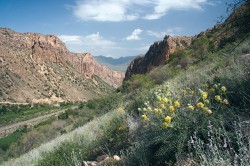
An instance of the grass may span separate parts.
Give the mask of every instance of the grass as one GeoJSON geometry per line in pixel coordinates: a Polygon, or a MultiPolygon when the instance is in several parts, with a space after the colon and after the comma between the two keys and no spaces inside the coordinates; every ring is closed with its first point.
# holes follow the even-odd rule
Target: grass
{"type": "MultiPolygon", "coordinates": [[[[68,160],[73,161],[74,159],[74,150],[69,148],[74,146],[70,144],[80,145],[78,144],[87,145],[92,145],[92,143],[96,141],[101,139],[105,134],[105,131],[112,127],[110,125],[113,120],[117,118],[119,119],[120,117],[124,116],[124,112],[118,111],[111,111],[105,115],[92,121],[85,125],[76,129],[76,130],[58,137],[55,139],[49,142],[44,144],[37,148],[23,155],[19,158],[10,160],[10,161],[3,163],[2,165],[22,166],[31,165],[36,165],[40,159],[41,165],[45,165],[46,158],[50,158],[54,153],[54,152],[58,152],[59,149],[64,149],[65,151],[61,153],[67,153],[65,154],[71,153],[71,155],[69,156],[63,156],[63,155],[60,157],[66,157],[64,161],[68,160]],[[69,146],[68,148],[66,147],[69,146]]],[[[76,158],[76,162],[80,162],[81,160],[76,158]]],[[[48,160],[48,162],[52,162],[54,160],[48,160]]],[[[53,156],[56,158],[57,154],[53,156]]],[[[54,162],[58,162],[60,161],[56,161],[54,162]]]]}

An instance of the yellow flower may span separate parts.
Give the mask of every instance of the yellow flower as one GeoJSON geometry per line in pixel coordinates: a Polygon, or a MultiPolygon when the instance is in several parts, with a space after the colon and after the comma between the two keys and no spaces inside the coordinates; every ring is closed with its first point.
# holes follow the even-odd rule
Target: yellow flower
{"type": "Polygon", "coordinates": [[[167,98],[163,98],[162,101],[164,103],[168,103],[169,99],[167,98]]]}
{"type": "Polygon", "coordinates": [[[169,106],[169,110],[171,114],[174,112],[175,108],[174,106],[169,106]]]}
{"type": "Polygon", "coordinates": [[[175,101],[174,103],[174,107],[179,108],[180,106],[180,102],[179,101],[175,101]]]}
{"type": "Polygon", "coordinates": [[[223,102],[223,104],[228,105],[229,103],[227,99],[224,99],[223,102]]]}
{"type": "Polygon", "coordinates": [[[170,124],[166,122],[163,122],[162,125],[163,129],[164,128],[170,127],[170,124]]]}
{"type": "Polygon", "coordinates": [[[141,116],[142,120],[147,120],[148,119],[147,115],[144,114],[141,116]]]}
{"type": "Polygon", "coordinates": [[[210,88],[209,91],[210,93],[214,93],[215,91],[215,89],[214,88],[210,88]]]}
{"type": "Polygon", "coordinates": [[[202,99],[207,99],[208,95],[208,93],[206,92],[202,92],[201,95],[202,99]]]}
{"type": "Polygon", "coordinates": [[[212,110],[208,109],[207,108],[206,112],[209,116],[210,115],[212,114],[212,110]]]}
{"type": "Polygon", "coordinates": [[[194,110],[194,106],[190,105],[188,107],[189,110],[193,111],[194,110]]]}
{"type": "Polygon", "coordinates": [[[215,98],[215,100],[219,102],[222,101],[221,97],[218,95],[216,95],[215,98]]]}
{"type": "Polygon", "coordinates": [[[170,123],[172,119],[170,116],[166,116],[168,117],[165,117],[164,121],[165,119],[165,122],[170,123]]]}
{"type": "Polygon", "coordinates": [[[200,102],[196,104],[197,108],[204,108],[204,104],[201,102],[200,102]]]}
{"type": "Polygon", "coordinates": [[[222,86],[220,90],[221,90],[221,92],[225,93],[227,90],[228,89],[224,86],[222,86]]]}

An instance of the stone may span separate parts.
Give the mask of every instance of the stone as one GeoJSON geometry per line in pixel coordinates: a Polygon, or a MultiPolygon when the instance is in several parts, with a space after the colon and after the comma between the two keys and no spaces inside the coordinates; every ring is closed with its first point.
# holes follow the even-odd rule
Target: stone
{"type": "Polygon", "coordinates": [[[82,164],[82,166],[88,166],[88,163],[85,161],[83,161],[82,164]]]}
{"type": "Polygon", "coordinates": [[[113,158],[114,160],[119,161],[122,159],[117,155],[114,155],[113,158]]]}
{"type": "Polygon", "coordinates": [[[192,37],[180,36],[173,37],[168,35],[163,39],[165,40],[156,42],[152,45],[150,47],[148,51],[145,55],[145,56],[138,57],[131,62],[126,71],[124,81],[128,80],[132,75],[137,74],[143,74],[148,72],[153,69],[153,68],[164,64],[169,58],[176,48],[183,49],[189,46],[191,46],[190,45],[192,41],[192,37]]]}

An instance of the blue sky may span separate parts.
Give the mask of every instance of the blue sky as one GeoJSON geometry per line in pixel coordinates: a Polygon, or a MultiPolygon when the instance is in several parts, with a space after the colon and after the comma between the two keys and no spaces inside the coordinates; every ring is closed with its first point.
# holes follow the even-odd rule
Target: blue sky
{"type": "Polygon", "coordinates": [[[149,47],[152,43],[163,39],[165,35],[182,36],[193,36],[206,29],[214,26],[221,16],[227,16],[226,11],[227,7],[226,3],[231,1],[213,0],[0,0],[0,27],[4,27],[9,28],[18,32],[34,32],[44,34],[53,34],[58,36],[61,40],[65,42],[69,50],[73,52],[90,52],[94,55],[102,55],[115,57],[128,56],[132,56],[146,53],[149,47]]]}

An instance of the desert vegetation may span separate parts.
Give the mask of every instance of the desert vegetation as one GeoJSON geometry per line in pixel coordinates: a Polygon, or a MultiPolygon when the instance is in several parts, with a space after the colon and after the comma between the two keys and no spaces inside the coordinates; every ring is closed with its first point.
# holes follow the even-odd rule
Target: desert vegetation
{"type": "MultiPolygon", "coordinates": [[[[17,138],[22,147],[24,143],[26,150],[15,155],[11,154],[11,160],[3,162],[2,165],[81,165],[83,161],[93,161],[99,156],[105,154],[109,156],[117,155],[121,156],[121,160],[114,165],[201,165],[220,165],[224,166],[233,165],[240,165],[245,166],[250,165],[250,68],[250,44],[249,29],[240,30],[239,26],[249,25],[245,16],[237,26],[232,24],[229,29],[226,25],[231,24],[232,20],[213,29],[200,34],[195,37],[190,47],[176,50],[165,64],[157,67],[145,74],[134,75],[114,92],[106,96],[79,103],[77,108],[69,109],[56,118],[54,117],[36,126],[32,129],[23,128],[18,130],[7,138],[2,138],[1,151],[13,152],[20,147],[13,143],[17,138]],[[38,144],[37,138],[45,138],[49,138],[38,144]]],[[[249,10],[249,1],[242,1],[245,5],[249,10]]],[[[228,20],[239,16],[235,15],[228,20]]],[[[233,12],[239,8],[233,8],[233,12]]]]}

